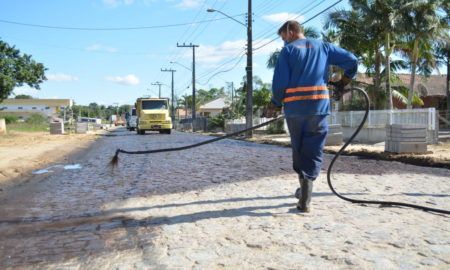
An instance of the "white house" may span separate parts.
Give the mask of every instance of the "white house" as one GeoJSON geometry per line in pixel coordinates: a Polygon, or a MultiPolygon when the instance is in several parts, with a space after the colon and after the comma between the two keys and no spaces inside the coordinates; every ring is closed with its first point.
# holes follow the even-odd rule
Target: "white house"
{"type": "Polygon", "coordinates": [[[212,117],[216,116],[222,112],[224,108],[229,108],[230,104],[230,102],[225,98],[218,98],[205,104],[199,107],[199,114],[204,117],[212,117]]]}

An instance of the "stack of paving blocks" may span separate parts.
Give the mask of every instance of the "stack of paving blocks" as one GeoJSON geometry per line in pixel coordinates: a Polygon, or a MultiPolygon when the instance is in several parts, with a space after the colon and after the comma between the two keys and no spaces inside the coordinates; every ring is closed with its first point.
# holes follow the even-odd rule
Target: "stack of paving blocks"
{"type": "Polygon", "coordinates": [[[55,123],[50,123],[50,134],[64,134],[64,123],[60,122],[53,122],[55,123]]]}
{"type": "Polygon", "coordinates": [[[410,125],[395,124],[391,125],[386,125],[386,137],[385,150],[386,152],[401,153],[427,153],[427,127],[418,125],[410,125]]]}
{"type": "Polygon", "coordinates": [[[328,125],[328,133],[326,139],[325,145],[328,146],[337,146],[342,144],[343,142],[343,135],[342,126],[339,124],[332,124],[328,125]]]}
{"type": "Polygon", "coordinates": [[[79,134],[86,134],[88,130],[88,123],[84,122],[80,123],[76,123],[76,133],[79,134]]]}

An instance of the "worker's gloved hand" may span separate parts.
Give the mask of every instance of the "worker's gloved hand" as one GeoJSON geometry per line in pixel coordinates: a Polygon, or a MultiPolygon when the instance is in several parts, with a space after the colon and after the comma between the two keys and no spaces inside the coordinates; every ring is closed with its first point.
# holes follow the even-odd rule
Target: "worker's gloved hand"
{"type": "Polygon", "coordinates": [[[329,82],[330,85],[334,86],[334,90],[333,97],[336,101],[339,101],[344,94],[350,90],[351,89],[346,89],[346,87],[351,81],[351,79],[344,75],[343,75],[341,79],[339,81],[335,82],[329,82]]]}
{"type": "Polygon", "coordinates": [[[266,116],[269,118],[275,118],[279,115],[281,114],[282,107],[279,107],[277,106],[272,102],[271,101],[267,107],[267,111],[266,116]]]}

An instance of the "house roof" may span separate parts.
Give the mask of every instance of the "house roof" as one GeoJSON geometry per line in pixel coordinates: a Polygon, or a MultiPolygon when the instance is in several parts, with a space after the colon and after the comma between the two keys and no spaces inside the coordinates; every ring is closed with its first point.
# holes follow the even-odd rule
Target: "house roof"
{"type": "Polygon", "coordinates": [[[204,109],[202,110],[209,109],[221,109],[229,107],[229,102],[225,99],[227,98],[219,98],[205,104],[201,106],[200,105],[200,109],[204,109]]]}
{"type": "MultiPolygon", "coordinates": [[[[416,75],[415,80],[415,90],[422,96],[446,96],[446,74],[442,75],[432,75],[428,78],[420,75],[416,75]]],[[[404,86],[409,87],[410,79],[411,74],[397,74],[404,86]]],[[[359,73],[356,80],[371,84],[373,82],[372,78],[368,77],[364,74],[359,73]]],[[[393,87],[394,86],[399,84],[392,83],[393,87]]],[[[384,84],[381,85],[384,86],[384,84]]]]}

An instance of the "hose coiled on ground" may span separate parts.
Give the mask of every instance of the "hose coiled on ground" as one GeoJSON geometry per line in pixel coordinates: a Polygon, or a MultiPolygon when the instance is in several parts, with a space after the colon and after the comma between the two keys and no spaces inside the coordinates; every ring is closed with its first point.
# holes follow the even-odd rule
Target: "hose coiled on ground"
{"type": "Polygon", "coordinates": [[[368,94],[362,89],[357,87],[353,87],[350,91],[356,91],[362,94],[364,98],[366,105],[365,113],[363,119],[358,127],[354,133],[335,155],[332,160],[328,168],[327,173],[327,178],[328,184],[332,192],[338,197],[343,200],[348,201],[352,203],[367,204],[378,204],[381,206],[398,206],[409,207],[425,211],[433,212],[450,215],[450,211],[442,209],[438,209],[406,203],[399,202],[385,201],[366,200],[362,200],[352,199],[344,196],[338,193],[334,188],[331,181],[331,174],[333,166],[335,162],[346,148],[350,144],[360,131],[364,125],[369,114],[370,102],[368,94]]]}

